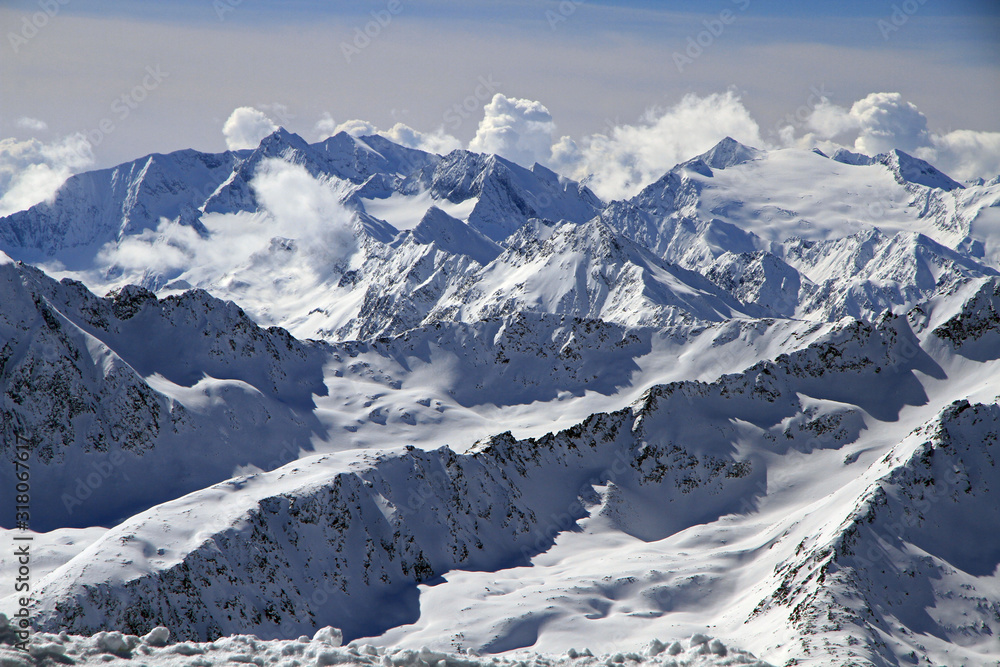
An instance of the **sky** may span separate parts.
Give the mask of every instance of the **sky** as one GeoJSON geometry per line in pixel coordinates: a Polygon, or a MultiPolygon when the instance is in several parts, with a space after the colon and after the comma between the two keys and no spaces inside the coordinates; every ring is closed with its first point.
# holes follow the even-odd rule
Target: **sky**
{"type": "Polygon", "coordinates": [[[190,148],[214,152],[250,144],[278,124],[313,142],[341,128],[358,133],[379,131],[402,142],[442,152],[458,146],[501,153],[521,161],[539,161],[575,178],[603,168],[604,196],[627,195],[639,182],[712,145],[723,131],[765,148],[811,145],[873,151],[897,147],[920,155],[960,178],[1000,174],[1000,3],[984,0],[849,0],[802,3],[772,0],[590,1],[380,0],[341,2],[310,0],[4,0],[0,14],[0,216],[47,195],[71,172],[114,165],[152,153],[190,148]]]}

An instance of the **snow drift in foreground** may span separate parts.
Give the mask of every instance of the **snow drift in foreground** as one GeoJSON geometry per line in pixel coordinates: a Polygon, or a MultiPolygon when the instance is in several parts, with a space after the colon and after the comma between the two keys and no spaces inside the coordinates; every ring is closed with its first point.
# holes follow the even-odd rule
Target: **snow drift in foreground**
{"type": "MultiPolygon", "coordinates": [[[[262,640],[251,635],[234,635],[211,642],[172,642],[168,628],[160,626],[143,636],[129,635],[117,631],[101,632],[89,637],[68,634],[36,633],[27,644],[27,650],[12,650],[0,644],[0,667],[28,667],[50,664],[104,665],[117,659],[134,660],[150,667],[210,667],[216,664],[278,665],[282,667],[349,665],[380,667],[581,667],[727,667],[732,666],[771,667],[748,652],[724,644],[718,639],[702,634],[693,635],[688,640],[667,642],[652,639],[642,653],[624,652],[595,655],[588,649],[570,649],[563,655],[549,655],[527,651],[500,657],[480,657],[474,652],[444,652],[427,649],[388,649],[360,643],[343,646],[340,630],[330,627],[321,628],[311,638],[305,635],[293,640],[262,640]]],[[[6,617],[0,613],[0,639],[8,632],[6,617]]]]}

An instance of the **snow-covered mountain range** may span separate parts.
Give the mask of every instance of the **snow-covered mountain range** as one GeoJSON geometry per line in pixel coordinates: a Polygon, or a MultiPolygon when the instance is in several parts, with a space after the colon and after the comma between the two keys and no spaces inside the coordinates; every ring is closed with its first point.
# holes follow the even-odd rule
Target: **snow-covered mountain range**
{"type": "MultiPolygon", "coordinates": [[[[37,553],[32,588],[38,661],[91,641],[64,637],[118,630],[137,637],[165,626],[188,647],[229,635],[256,634],[285,655],[293,639],[333,625],[350,641],[398,651],[421,648],[449,664],[476,664],[467,652],[561,654],[587,646],[613,662],[674,659],[677,664],[757,664],[806,665],[993,664],[1000,660],[1000,406],[1000,181],[961,183],[900,150],[876,156],[751,148],[729,139],[677,166],[628,200],[603,202],[585,186],[546,169],[461,150],[442,156],[344,132],[314,145],[280,128],[253,150],[208,154],[187,150],[71,177],[50,201],[0,219],[0,425],[5,459],[1,486],[13,489],[15,444],[27,442],[31,456],[31,528],[37,553]],[[673,649],[653,638],[695,637],[673,649]]],[[[15,496],[0,496],[0,527],[14,536],[15,496]]],[[[320,664],[369,660],[356,651],[320,664]]]]}

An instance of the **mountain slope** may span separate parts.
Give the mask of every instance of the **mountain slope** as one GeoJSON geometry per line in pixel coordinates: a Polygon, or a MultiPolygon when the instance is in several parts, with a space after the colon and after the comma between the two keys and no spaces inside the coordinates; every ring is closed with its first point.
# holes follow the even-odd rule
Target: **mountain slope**
{"type": "Polygon", "coordinates": [[[479,199],[467,218],[469,225],[498,242],[515,232],[529,218],[542,218],[557,221],[566,220],[581,223],[597,215],[604,203],[585,187],[558,176],[553,172],[537,165],[531,171],[497,156],[477,154],[465,151],[453,151],[437,167],[433,175],[430,191],[437,198],[457,203],[472,198],[479,199]]]}
{"type": "Polygon", "coordinates": [[[863,492],[841,524],[817,531],[817,539],[801,543],[800,554],[781,563],[774,572],[781,585],[754,609],[753,618],[779,615],[799,632],[797,652],[849,664],[895,664],[899,662],[981,663],[994,650],[996,633],[1000,630],[1000,599],[995,595],[1000,548],[993,540],[968,539],[976,534],[994,534],[999,526],[997,454],[1000,407],[957,401],[933,420],[916,429],[869,472],[881,475],[863,492]]]}
{"type": "Polygon", "coordinates": [[[715,321],[741,314],[737,302],[696,273],[664,264],[645,250],[618,235],[597,218],[583,224],[566,223],[537,235],[528,231],[509,241],[507,250],[495,260],[466,279],[444,296],[429,318],[471,321],[522,311],[538,311],[600,319],[629,326],[659,326],[690,318],[715,321]]]}
{"type": "MultiPolygon", "coordinates": [[[[887,317],[876,326],[850,322],[799,351],[711,383],[683,382],[651,388],[636,405],[612,413],[596,414],[575,427],[537,439],[517,440],[506,434],[482,442],[463,455],[446,449],[316,457],[263,475],[238,479],[159,507],[114,529],[85,555],[45,579],[44,625],[83,631],[111,625],[142,633],[146,625],[187,615],[186,636],[207,638],[251,628],[264,636],[286,636],[327,622],[343,627],[351,638],[398,626],[383,636],[387,641],[425,641],[426,616],[418,612],[414,583],[432,580],[420,593],[438,599],[435,578],[457,567],[470,572],[444,578],[462,583],[480,570],[502,577],[531,561],[544,569],[565,542],[586,539],[596,554],[619,547],[617,533],[647,546],[638,568],[669,556],[681,539],[692,549],[705,529],[734,535],[760,521],[753,534],[774,536],[745,556],[747,566],[769,575],[756,582],[760,597],[722,586],[743,600],[733,610],[747,626],[727,620],[724,626],[742,640],[762,626],[786,629],[761,633],[757,644],[785,641],[781,652],[835,664],[853,653],[858,664],[881,665],[901,654],[874,641],[848,649],[839,626],[813,623],[799,600],[828,600],[828,584],[812,575],[831,552],[821,546],[851,532],[836,516],[846,508],[865,505],[885,480],[905,479],[914,461],[905,444],[873,447],[908,409],[933,410],[918,377],[946,378],[901,318],[887,317]],[[793,492],[768,482],[815,457],[845,459],[837,477],[848,475],[860,452],[866,456],[855,483],[842,488],[835,480],[793,492]],[[171,527],[163,554],[149,555],[142,546],[163,533],[162,525],[171,527]],[[221,569],[231,584],[217,591],[199,573],[221,569]],[[124,546],[135,570],[108,577],[124,546]],[[819,524],[802,518],[825,504],[833,508],[819,524]],[[309,601],[308,591],[326,590],[323,602],[309,601]],[[791,620],[774,621],[773,616],[790,613],[791,620]],[[373,611],[392,608],[398,616],[373,611]]],[[[660,629],[673,628],[666,610],[698,613],[700,602],[661,578],[619,585],[617,595],[657,612],[636,616],[660,629]]],[[[515,624],[487,625],[477,602],[464,626],[463,645],[505,651],[520,646],[515,624]]],[[[869,585],[853,589],[869,605],[879,605],[888,584],[877,562],[852,564],[869,585]]],[[[991,456],[976,444],[995,437],[989,426],[950,431],[957,447],[991,456]]],[[[547,613],[546,627],[574,627],[580,619],[571,595],[547,613]]],[[[926,524],[921,541],[931,544],[956,521],[940,518],[926,524]]],[[[706,537],[698,549],[710,563],[730,548],[706,537]]],[[[638,628],[627,613],[604,614],[608,628],[638,628]]],[[[563,574],[565,595],[586,571],[579,567],[563,574]]],[[[985,477],[979,487],[991,488],[994,466],[971,466],[985,477]]],[[[859,632],[879,632],[880,622],[858,617],[859,632]]],[[[903,496],[899,512],[920,508],[919,498],[903,496]]],[[[943,555],[967,571],[975,561],[956,563],[959,552],[943,555]]],[[[520,618],[537,618],[531,601],[520,618]]],[[[825,620],[830,604],[814,602],[825,620]]],[[[548,647],[548,633],[529,645],[548,647]]],[[[966,647],[970,657],[990,649],[966,647]]],[[[1000,416],[994,405],[984,415],[1000,416]]]]}
{"type": "Polygon", "coordinates": [[[71,176],[56,194],[53,202],[43,202],[31,208],[0,219],[0,249],[18,259],[37,262],[55,259],[67,266],[83,268],[102,245],[115,242],[123,236],[154,228],[161,217],[178,218],[185,224],[195,224],[199,207],[227,177],[246,152],[228,152],[216,155],[186,150],[164,155],[156,154],[113,168],[71,176]]]}
{"type": "Polygon", "coordinates": [[[708,277],[746,303],[765,307],[778,316],[792,316],[832,321],[844,316],[873,319],[886,310],[905,311],[922,302],[953,293],[962,285],[997,274],[991,267],[980,264],[920,234],[899,232],[890,237],[882,234],[877,228],[835,240],[809,241],[793,238],[774,248],[773,252],[724,253],[712,262],[707,272],[708,277]]]}
{"type": "MultiPolygon", "coordinates": [[[[752,468],[721,453],[694,458],[677,449],[639,455],[632,445],[618,444],[619,434],[629,443],[624,413],[594,417],[581,429],[532,442],[517,442],[507,433],[462,456],[447,449],[387,454],[356,461],[349,457],[322,457],[258,477],[223,484],[163,506],[112,531],[90,549],[95,562],[104,562],[103,545],[145,543],[165,525],[175,525],[170,543],[156,558],[135,561],[134,573],[120,573],[102,586],[71,564],[51,574],[43,587],[46,609],[40,613],[43,626],[88,631],[111,622],[132,632],[155,617],[175,626],[186,616],[184,637],[208,639],[249,629],[264,636],[293,633],[328,621],[344,629],[349,637],[369,635],[417,617],[412,585],[457,566],[475,569],[495,569],[542,551],[552,542],[547,508],[578,505],[577,492],[595,474],[597,484],[618,456],[630,469],[631,484],[677,495],[687,505],[731,484],[746,486],[752,468]],[[212,592],[198,583],[209,570],[230,580],[225,591],[212,592]],[[314,590],[327,590],[330,602],[310,606],[307,596],[314,590]],[[387,603],[402,616],[386,617],[387,603]],[[550,483],[557,470],[562,481],[557,488],[550,483]]],[[[584,512],[582,504],[567,517],[567,527],[584,512]]]]}
{"type": "MultiPolygon", "coordinates": [[[[34,497],[33,527],[88,526],[117,521],[132,512],[230,476],[242,465],[272,468],[298,456],[300,448],[311,449],[313,396],[327,393],[320,370],[325,352],[321,346],[300,343],[281,330],[261,330],[236,305],[223,303],[200,291],[159,301],[148,291],[132,287],[100,300],[76,282],[57,283],[32,267],[8,263],[0,265],[3,310],[0,314],[0,421],[5,457],[11,457],[17,437],[28,442],[35,484],[63,491],[34,497]],[[156,485],[147,483],[154,470],[161,476],[156,485]]],[[[13,486],[14,466],[6,466],[0,473],[4,483],[13,486]]],[[[13,497],[0,499],[5,516],[13,519],[13,497]]]]}
{"type": "MultiPolygon", "coordinates": [[[[254,149],[213,156],[184,150],[73,178],[51,202],[0,220],[0,247],[41,267],[0,260],[0,451],[9,460],[18,441],[30,451],[33,532],[33,605],[40,628],[31,660],[97,662],[100,649],[178,664],[247,644],[232,660],[272,659],[477,667],[468,650],[551,664],[639,663],[742,664],[754,659],[727,646],[745,646],[775,665],[993,664],[998,658],[996,449],[1000,363],[1000,186],[994,181],[959,185],[931,165],[896,150],[879,156],[750,148],[730,139],[672,169],[627,201],[602,202],[585,187],[545,168],[460,150],[441,157],[380,138],[339,134],[315,145],[279,129],[254,149]],[[218,644],[159,647],[137,637],[71,637],[57,632],[147,631],[162,623],[183,640],[225,637],[218,644]],[[341,628],[354,648],[319,650],[340,638],[341,628]],[[692,637],[684,646],[651,642],[656,637],[692,637]]],[[[12,496],[0,499],[0,516],[14,518],[12,496]]],[[[15,485],[11,464],[0,470],[2,488],[15,485]]],[[[0,644],[11,639],[10,626],[0,617],[0,644]]]]}

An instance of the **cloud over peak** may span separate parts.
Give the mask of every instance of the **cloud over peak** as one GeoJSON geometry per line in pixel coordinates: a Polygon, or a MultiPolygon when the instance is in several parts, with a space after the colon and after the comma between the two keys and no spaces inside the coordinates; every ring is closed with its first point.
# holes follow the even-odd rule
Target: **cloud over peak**
{"type": "MultiPolygon", "coordinates": [[[[556,122],[543,102],[497,94],[484,106],[483,116],[467,148],[476,152],[495,153],[529,168],[535,161],[577,180],[583,180],[605,200],[631,196],[677,164],[709,149],[725,136],[758,148],[817,147],[831,153],[841,146],[870,156],[897,148],[929,162],[960,181],[1000,175],[1000,132],[961,129],[935,132],[927,116],[899,92],[874,92],[846,106],[834,103],[820,94],[765,141],[758,123],[735,90],[706,95],[688,94],[671,106],[649,108],[634,123],[609,122],[603,130],[583,137],[556,136],[556,122]]],[[[50,199],[69,176],[96,165],[91,146],[84,134],[75,134],[52,140],[0,138],[0,217],[50,199]]],[[[312,128],[313,140],[321,140],[342,131],[358,136],[379,135],[404,146],[443,155],[464,145],[441,127],[426,133],[399,122],[385,131],[362,119],[337,122],[327,113],[312,128]]],[[[250,149],[279,127],[267,112],[253,106],[237,107],[223,124],[223,137],[229,150],[250,149]]],[[[17,127],[34,132],[48,132],[48,125],[40,119],[23,117],[14,122],[17,127]]],[[[264,107],[283,121],[293,118],[281,104],[264,107]]]]}
{"type": "Polygon", "coordinates": [[[555,124],[548,109],[539,102],[526,99],[513,98],[497,93],[484,107],[484,116],[478,127],[476,135],[469,143],[469,149],[476,152],[497,154],[519,164],[529,167],[536,162],[546,164],[551,161],[555,124]]]}
{"type": "Polygon", "coordinates": [[[850,108],[841,107],[823,99],[814,108],[804,123],[806,131],[801,137],[794,137],[794,128],[787,126],[782,133],[784,143],[804,147],[827,147],[844,146],[868,155],[872,155],[898,149],[930,162],[955,178],[963,180],[979,177],[991,177],[1000,173],[1000,132],[961,130],[938,133],[930,129],[928,119],[914,104],[908,101],[898,92],[875,92],[853,103],[850,108]]]}
{"type": "MultiPolygon", "coordinates": [[[[796,115],[796,122],[779,128],[771,141],[766,140],[759,125],[734,89],[706,95],[686,94],[674,105],[647,109],[635,123],[610,122],[602,131],[582,137],[557,136],[555,119],[543,102],[496,93],[483,109],[483,116],[467,148],[477,152],[497,154],[528,168],[537,162],[577,180],[583,180],[603,199],[627,198],[677,164],[708,150],[726,136],[758,148],[819,147],[832,152],[841,146],[870,156],[897,148],[926,160],[960,180],[1000,174],[1000,133],[958,130],[942,134],[931,131],[928,118],[899,92],[874,92],[846,107],[835,104],[822,95],[796,115]]],[[[356,136],[379,135],[406,146],[442,155],[463,145],[441,127],[433,132],[422,132],[399,122],[385,131],[367,121],[349,120],[339,123],[326,113],[312,129],[319,141],[342,131],[356,136]]],[[[262,112],[246,107],[236,110],[226,125],[243,128],[239,136],[256,138],[254,145],[274,127],[262,112]]]]}
{"type": "Polygon", "coordinates": [[[678,104],[665,108],[651,108],[634,124],[616,124],[605,133],[590,135],[577,142],[565,136],[557,144],[554,154],[555,167],[577,179],[588,178],[588,185],[603,198],[620,198],[632,195],[645,185],[655,180],[675,165],[709,149],[726,136],[752,146],[764,146],[759,126],[744,106],[739,95],[731,90],[702,97],[694,94],[685,95],[678,104]]]}
{"type": "Polygon", "coordinates": [[[264,112],[252,107],[245,106],[236,108],[225,122],[223,126],[223,133],[227,147],[231,150],[251,149],[257,147],[263,139],[279,128],[264,112]]]}
{"type": "Polygon", "coordinates": [[[437,154],[445,154],[463,146],[458,139],[446,133],[442,126],[430,133],[421,132],[407,125],[398,122],[388,130],[383,131],[370,122],[356,119],[337,123],[328,112],[312,128],[316,139],[322,141],[341,132],[345,132],[356,137],[376,135],[382,136],[400,145],[437,154]]]}

